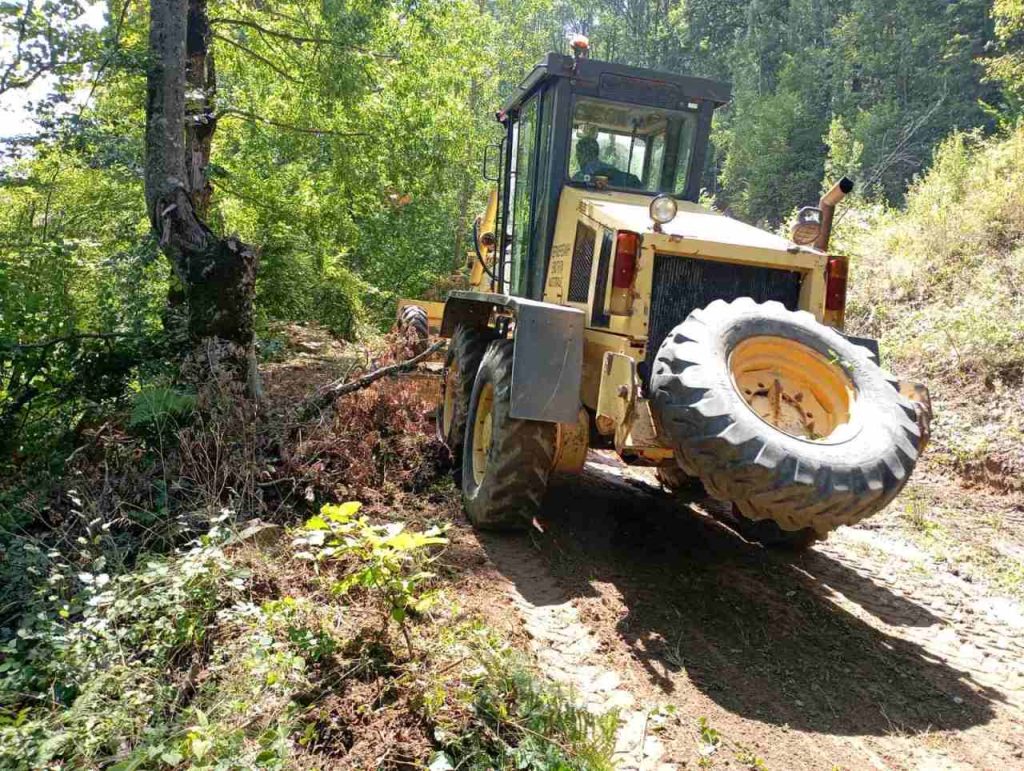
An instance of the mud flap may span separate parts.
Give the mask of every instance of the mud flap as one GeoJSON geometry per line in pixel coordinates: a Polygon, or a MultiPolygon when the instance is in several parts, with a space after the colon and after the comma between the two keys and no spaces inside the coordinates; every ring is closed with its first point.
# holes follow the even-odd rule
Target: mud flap
{"type": "Polygon", "coordinates": [[[576,309],[520,299],[516,306],[515,344],[512,377],[510,416],[519,419],[572,424],[576,423],[580,400],[583,354],[583,313],[576,309]]]}
{"type": "Polygon", "coordinates": [[[514,317],[514,346],[511,391],[510,416],[516,419],[573,425],[577,422],[582,377],[584,314],[578,309],[503,294],[458,290],[453,290],[446,302],[441,329],[441,336],[451,336],[459,325],[482,328],[488,325],[495,308],[506,308],[514,317]]]}

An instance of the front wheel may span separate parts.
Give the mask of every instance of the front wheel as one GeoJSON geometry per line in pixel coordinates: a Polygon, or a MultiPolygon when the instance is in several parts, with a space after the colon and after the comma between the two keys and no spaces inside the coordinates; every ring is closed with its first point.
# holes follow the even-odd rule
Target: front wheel
{"type": "Polygon", "coordinates": [[[554,461],[557,428],[555,424],[511,418],[510,413],[513,341],[499,340],[490,344],[482,360],[473,386],[462,458],[462,488],[464,507],[472,524],[479,529],[517,529],[527,525],[540,507],[554,461]]]}
{"type": "Polygon", "coordinates": [[[493,330],[486,328],[473,328],[460,325],[456,330],[449,347],[445,363],[441,394],[436,416],[437,436],[449,449],[457,463],[460,459],[464,441],[473,385],[481,361],[488,346],[496,338],[493,330]]]}
{"type": "Polygon", "coordinates": [[[426,350],[429,344],[429,323],[427,311],[423,307],[416,305],[406,305],[399,314],[397,324],[398,332],[402,336],[411,355],[416,356],[426,350]]]}

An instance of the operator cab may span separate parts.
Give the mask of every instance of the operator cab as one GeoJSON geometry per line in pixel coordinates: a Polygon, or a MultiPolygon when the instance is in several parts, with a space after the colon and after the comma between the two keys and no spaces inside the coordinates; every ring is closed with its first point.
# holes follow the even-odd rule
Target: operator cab
{"type": "Polygon", "coordinates": [[[537,65],[497,116],[506,133],[500,144],[500,170],[498,176],[498,227],[500,259],[493,290],[531,299],[542,299],[560,197],[564,186],[656,196],[659,192],[696,203],[705,162],[713,110],[729,101],[730,86],[715,81],[551,53],[537,65]]]}
{"type": "Polygon", "coordinates": [[[697,111],[676,113],[665,110],[621,103],[613,103],[585,97],[577,100],[574,108],[570,158],[570,184],[632,192],[665,193],[684,197],[693,155],[698,117],[697,111]]]}

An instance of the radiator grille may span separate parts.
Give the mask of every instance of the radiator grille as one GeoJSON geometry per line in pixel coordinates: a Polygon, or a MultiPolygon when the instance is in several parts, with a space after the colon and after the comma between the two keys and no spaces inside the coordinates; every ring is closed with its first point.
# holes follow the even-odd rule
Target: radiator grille
{"type": "Polygon", "coordinates": [[[659,254],[655,257],[647,354],[641,375],[646,387],[653,362],[661,343],[674,327],[683,322],[693,310],[704,307],[717,299],[730,301],[743,297],[752,297],[756,302],[779,301],[792,311],[798,308],[801,285],[800,272],[733,264],[693,258],[659,254]]]}
{"type": "Polygon", "coordinates": [[[568,294],[568,301],[584,303],[588,302],[590,280],[593,261],[596,233],[594,229],[579,222],[577,229],[572,259],[572,263],[568,294]]]}

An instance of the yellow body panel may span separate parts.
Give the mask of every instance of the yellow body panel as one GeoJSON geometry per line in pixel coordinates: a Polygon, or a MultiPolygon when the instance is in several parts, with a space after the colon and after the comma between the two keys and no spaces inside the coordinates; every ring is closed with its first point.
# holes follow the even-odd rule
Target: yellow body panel
{"type": "Polygon", "coordinates": [[[600,388],[597,402],[595,420],[598,431],[604,435],[614,435],[619,426],[625,425],[638,397],[638,381],[636,371],[636,362],[631,356],[608,351],[604,354],[601,372],[600,388]]]}
{"type": "Polygon", "coordinates": [[[581,402],[595,412],[600,432],[615,436],[619,453],[634,453],[652,461],[672,455],[659,444],[648,407],[639,397],[635,367],[626,366],[620,357],[639,363],[646,355],[655,254],[666,254],[797,271],[805,274],[798,305],[825,323],[825,270],[828,254],[744,224],[693,203],[680,201],[677,217],[656,231],[648,210],[651,198],[645,195],[567,187],[562,190],[543,299],[547,302],[579,308],[586,314],[581,402]],[[607,281],[604,306],[609,317],[608,327],[593,327],[590,312],[596,289],[600,253],[605,235],[624,230],[642,235],[631,307],[624,315],[612,314],[612,281],[607,281]],[[590,303],[569,302],[568,289],[578,222],[597,231],[588,295],[590,303]]]}
{"type": "MultiPolygon", "coordinates": [[[[692,203],[679,202],[679,215],[656,233],[648,213],[650,197],[636,194],[587,190],[567,186],[562,191],[544,295],[544,301],[588,310],[588,304],[567,301],[568,285],[577,224],[581,222],[597,231],[589,295],[593,297],[598,269],[598,254],[604,233],[625,230],[640,233],[643,239],[634,288],[634,299],[630,315],[611,315],[609,326],[601,330],[646,342],[655,253],[676,254],[682,256],[799,271],[805,274],[799,308],[812,312],[819,321],[824,320],[826,254],[809,247],[803,247],[692,203]]],[[[610,306],[611,286],[609,281],[606,290],[606,307],[610,306]]]]}
{"type": "MultiPolygon", "coordinates": [[[[492,189],[485,212],[478,223],[481,242],[496,238],[496,226],[498,199],[496,189],[492,189]]],[[[468,254],[468,264],[470,268],[470,276],[469,280],[470,288],[479,291],[489,291],[491,280],[477,256],[475,249],[468,254]]],[[[481,244],[481,254],[489,269],[493,263],[494,248],[481,244]]]]}

